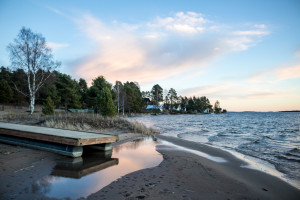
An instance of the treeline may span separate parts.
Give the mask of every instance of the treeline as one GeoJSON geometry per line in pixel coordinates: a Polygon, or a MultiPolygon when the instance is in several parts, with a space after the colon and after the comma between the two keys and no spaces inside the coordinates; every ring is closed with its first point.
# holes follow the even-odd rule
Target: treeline
{"type": "MultiPolygon", "coordinates": [[[[70,76],[56,71],[52,72],[50,77],[42,86],[36,95],[36,103],[43,105],[48,103],[53,104],[54,107],[67,109],[69,108],[82,109],[86,109],[88,108],[93,109],[106,116],[112,116],[116,114],[117,110],[117,104],[123,113],[128,112],[140,112],[142,109],[142,97],[138,83],[129,82],[123,83],[119,82],[114,86],[110,83],[102,76],[100,76],[94,79],[90,87],[87,86],[87,82],[82,78],[77,81],[70,76]]],[[[11,71],[7,68],[1,66],[0,77],[0,104],[8,103],[16,105],[22,105],[29,102],[29,97],[22,94],[29,94],[25,72],[21,69],[11,71]]]]}
{"type": "MultiPolygon", "coordinates": [[[[57,71],[47,72],[50,77],[41,87],[36,95],[36,103],[42,105],[54,108],[75,109],[93,109],[97,112],[105,116],[113,116],[119,113],[135,113],[145,111],[147,105],[153,105],[164,104],[164,109],[173,112],[179,111],[191,113],[198,112],[222,112],[218,102],[214,107],[211,105],[209,99],[205,97],[185,97],[177,96],[177,92],[172,88],[168,91],[167,95],[164,97],[162,88],[157,84],[153,86],[151,91],[145,91],[141,92],[138,82],[124,82],[117,81],[114,85],[108,82],[103,76],[99,76],[93,79],[91,86],[88,87],[87,82],[81,78],[77,81],[69,75],[61,73],[57,71]]],[[[28,93],[27,78],[25,73],[21,68],[12,72],[9,68],[1,67],[0,76],[0,103],[5,104],[21,105],[28,104],[29,100],[28,93]]],[[[45,112],[51,113],[48,108],[44,108],[45,112]]]]}
{"type": "Polygon", "coordinates": [[[164,109],[168,110],[172,112],[189,113],[211,113],[213,112],[218,114],[219,113],[226,113],[227,111],[226,109],[222,109],[220,106],[220,102],[216,101],[214,105],[215,106],[211,105],[210,100],[206,97],[205,96],[199,97],[194,97],[178,96],[176,90],[173,88],[171,88],[167,91],[163,92],[163,87],[162,89],[160,85],[157,84],[152,87],[151,91],[142,91],[143,99],[149,99],[149,104],[157,105],[162,103],[163,101],[164,109]]]}

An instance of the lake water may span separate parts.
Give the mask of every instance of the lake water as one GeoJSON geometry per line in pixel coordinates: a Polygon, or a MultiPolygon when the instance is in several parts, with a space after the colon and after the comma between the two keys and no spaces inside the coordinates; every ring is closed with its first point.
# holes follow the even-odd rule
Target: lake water
{"type": "MultiPolygon", "coordinates": [[[[261,113],[257,112],[244,112],[240,113],[231,113],[219,115],[214,114],[206,115],[168,115],[148,116],[136,117],[132,119],[141,122],[149,126],[153,126],[165,135],[201,143],[227,150],[234,153],[255,163],[259,162],[263,165],[269,165],[279,172],[280,176],[295,186],[300,188],[300,113],[274,112],[261,113]]],[[[276,174],[276,171],[271,174],[276,174]]]]}

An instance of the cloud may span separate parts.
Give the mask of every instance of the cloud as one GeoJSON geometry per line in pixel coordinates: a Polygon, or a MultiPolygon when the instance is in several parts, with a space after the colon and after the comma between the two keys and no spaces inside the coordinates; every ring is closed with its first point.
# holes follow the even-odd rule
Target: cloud
{"type": "Polygon", "coordinates": [[[278,80],[283,80],[296,78],[300,78],[300,64],[298,64],[288,67],[281,68],[276,70],[275,72],[277,76],[280,79],[278,80]]]}
{"type": "Polygon", "coordinates": [[[298,49],[297,49],[295,53],[295,57],[300,58],[300,48],[298,49]]]}
{"type": "Polygon", "coordinates": [[[61,43],[47,42],[47,46],[49,47],[54,51],[55,51],[61,48],[67,47],[70,45],[66,43],[61,43]]]}
{"type": "Polygon", "coordinates": [[[283,97],[287,95],[288,94],[280,92],[274,93],[275,92],[261,91],[263,92],[258,92],[252,93],[245,95],[245,98],[254,99],[258,99],[273,98],[283,97]]]}
{"type": "Polygon", "coordinates": [[[268,31],[256,30],[249,30],[245,31],[237,31],[233,32],[234,35],[241,36],[261,36],[268,35],[269,33],[268,31]]]}
{"type": "Polygon", "coordinates": [[[274,82],[276,77],[274,75],[274,70],[269,70],[271,71],[261,71],[251,76],[246,81],[249,83],[259,83],[257,84],[262,83],[270,83],[274,82]]]}
{"type": "Polygon", "coordinates": [[[231,83],[226,83],[224,84],[219,84],[203,86],[191,88],[188,88],[180,91],[180,95],[181,94],[184,96],[207,96],[214,97],[222,95],[227,91],[235,85],[231,83]]]}
{"type": "Polygon", "coordinates": [[[268,27],[264,24],[255,24],[254,27],[257,28],[264,29],[268,27]]]}
{"type": "Polygon", "coordinates": [[[167,17],[165,18],[157,17],[155,21],[151,23],[148,23],[148,26],[152,28],[163,28],[167,30],[176,32],[180,33],[195,34],[201,32],[203,32],[205,28],[204,24],[205,24],[209,21],[204,18],[202,14],[200,14],[193,12],[186,12],[188,13],[181,12],[177,12],[174,17],[167,17]]]}
{"type": "Polygon", "coordinates": [[[218,24],[206,18],[201,13],[187,12],[179,12],[174,15],[167,17],[157,17],[151,21],[138,24],[132,24],[120,23],[116,21],[112,23],[105,23],[98,19],[87,13],[82,15],[74,20],[80,31],[96,43],[96,48],[86,56],[73,61],[70,65],[75,66],[75,71],[77,75],[84,78],[89,82],[98,75],[103,75],[108,79],[113,82],[117,79],[121,81],[137,81],[143,84],[165,79],[185,72],[194,71],[203,71],[209,62],[224,54],[236,51],[241,51],[246,50],[257,43],[256,37],[267,35],[250,33],[246,34],[237,34],[239,30],[233,31],[227,26],[218,24]]]}

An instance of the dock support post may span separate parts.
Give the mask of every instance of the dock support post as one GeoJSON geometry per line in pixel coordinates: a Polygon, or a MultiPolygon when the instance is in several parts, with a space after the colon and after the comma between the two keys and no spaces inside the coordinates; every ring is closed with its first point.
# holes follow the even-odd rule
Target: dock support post
{"type": "Polygon", "coordinates": [[[112,143],[105,143],[101,144],[91,145],[90,148],[91,148],[104,151],[108,151],[112,150],[112,143]]]}

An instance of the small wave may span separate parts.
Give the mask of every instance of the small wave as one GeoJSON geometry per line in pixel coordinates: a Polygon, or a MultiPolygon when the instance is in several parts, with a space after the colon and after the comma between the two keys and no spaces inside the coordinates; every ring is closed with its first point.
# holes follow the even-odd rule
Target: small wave
{"type": "Polygon", "coordinates": [[[285,160],[300,162],[300,150],[297,148],[293,148],[293,149],[289,151],[284,154],[282,154],[278,156],[276,156],[280,159],[287,159],[285,160]]]}
{"type": "Polygon", "coordinates": [[[191,141],[203,143],[207,143],[208,141],[207,136],[199,134],[199,132],[197,133],[190,132],[192,133],[182,133],[177,135],[178,138],[191,141]]]}
{"type": "Polygon", "coordinates": [[[300,150],[297,148],[293,148],[293,149],[289,151],[286,153],[287,155],[296,156],[300,158],[300,150]]]}
{"type": "Polygon", "coordinates": [[[292,156],[284,155],[278,155],[280,156],[276,156],[278,157],[276,158],[283,159],[291,161],[299,162],[300,164],[300,158],[292,156]]]}

